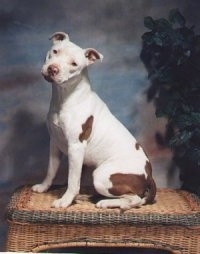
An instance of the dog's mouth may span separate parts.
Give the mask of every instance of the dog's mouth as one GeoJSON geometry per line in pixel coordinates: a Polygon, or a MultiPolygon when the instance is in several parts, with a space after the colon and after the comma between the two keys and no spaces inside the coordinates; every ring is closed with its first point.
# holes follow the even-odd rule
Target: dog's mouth
{"type": "Polygon", "coordinates": [[[47,75],[43,73],[42,74],[42,75],[47,82],[52,83],[59,85],[61,85],[66,81],[68,80],[62,80],[58,78],[60,77],[56,77],[53,75],[47,75]]]}
{"type": "Polygon", "coordinates": [[[53,76],[42,74],[45,80],[51,83],[54,81],[53,76]]]}
{"type": "Polygon", "coordinates": [[[42,75],[46,81],[51,83],[54,82],[54,75],[52,73],[46,72],[46,71],[42,69],[41,72],[42,75]]]}

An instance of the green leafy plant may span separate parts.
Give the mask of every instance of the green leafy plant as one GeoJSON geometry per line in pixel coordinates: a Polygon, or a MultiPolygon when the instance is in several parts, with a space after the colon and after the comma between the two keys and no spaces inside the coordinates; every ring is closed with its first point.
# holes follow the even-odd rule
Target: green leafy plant
{"type": "Polygon", "coordinates": [[[148,71],[148,77],[151,82],[150,86],[147,91],[147,97],[148,101],[154,101],[155,105],[155,113],[157,117],[164,117],[167,119],[166,132],[164,136],[156,132],[156,138],[159,143],[166,146],[171,147],[173,154],[173,158],[177,166],[181,169],[181,173],[180,177],[183,182],[182,188],[191,191],[200,195],[200,35],[196,35],[194,31],[194,27],[187,27],[185,18],[178,9],[174,9],[169,12],[169,19],[161,18],[156,20],[151,17],[145,17],[144,22],[145,27],[149,30],[142,35],[142,44],[141,58],[148,71]]]}

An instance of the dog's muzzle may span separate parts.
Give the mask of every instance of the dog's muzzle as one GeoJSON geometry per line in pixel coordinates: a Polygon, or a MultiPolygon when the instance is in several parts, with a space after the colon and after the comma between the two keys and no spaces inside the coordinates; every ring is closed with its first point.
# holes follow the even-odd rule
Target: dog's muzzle
{"type": "Polygon", "coordinates": [[[59,70],[59,69],[57,65],[51,64],[53,65],[49,65],[46,72],[43,72],[42,70],[42,74],[44,77],[48,82],[53,82],[54,80],[54,78],[57,74],[58,76],[59,70]]]}

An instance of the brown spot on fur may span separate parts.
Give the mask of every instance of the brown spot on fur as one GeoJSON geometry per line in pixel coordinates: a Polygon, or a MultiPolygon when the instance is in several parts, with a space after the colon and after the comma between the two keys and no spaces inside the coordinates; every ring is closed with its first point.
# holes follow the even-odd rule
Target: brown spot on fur
{"type": "Polygon", "coordinates": [[[145,176],[144,174],[140,175],[133,174],[129,174],[115,173],[117,174],[113,174],[110,176],[110,180],[112,183],[113,187],[109,189],[109,191],[112,195],[119,196],[126,194],[136,194],[141,197],[144,197],[144,194],[146,190],[146,181],[145,176]]]}
{"type": "Polygon", "coordinates": [[[82,124],[82,132],[79,136],[79,139],[82,143],[85,139],[86,141],[90,136],[92,131],[92,127],[94,118],[92,115],[89,117],[88,118],[84,124],[82,124]]]}
{"type": "Polygon", "coordinates": [[[109,191],[112,195],[119,196],[126,194],[132,194],[140,196],[142,198],[146,197],[146,203],[153,203],[156,193],[156,185],[152,177],[152,169],[151,165],[149,161],[146,161],[145,170],[147,174],[147,178],[146,179],[144,174],[140,175],[132,174],[125,174],[119,173],[113,174],[110,176],[110,180],[112,183],[112,188],[109,188],[109,191]]]}
{"type": "Polygon", "coordinates": [[[135,145],[136,150],[139,150],[140,148],[140,144],[136,142],[135,145]]]}

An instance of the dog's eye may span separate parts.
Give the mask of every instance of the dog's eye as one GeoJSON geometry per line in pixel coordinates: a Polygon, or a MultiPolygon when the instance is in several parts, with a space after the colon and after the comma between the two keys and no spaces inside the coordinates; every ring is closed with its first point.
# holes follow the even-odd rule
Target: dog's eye
{"type": "Polygon", "coordinates": [[[54,49],[53,52],[55,54],[59,53],[58,52],[58,51],[54,49]]]}
{"type": "Polygon", "coordinates": [[[74,67],[78,66],[76,62],[72,62],[72,64],[71,62],[72,66],[76,66],[74,67]]]}

